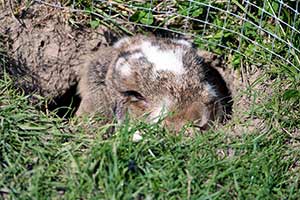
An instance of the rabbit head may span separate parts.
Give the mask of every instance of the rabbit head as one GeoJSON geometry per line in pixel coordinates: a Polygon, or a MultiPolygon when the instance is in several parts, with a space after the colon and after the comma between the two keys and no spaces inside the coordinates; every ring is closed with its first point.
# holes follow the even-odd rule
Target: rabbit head
{"type": "Polygon", "coordinates": [[[138,118],[142,117],[151,122],[157,122],[160,118],[167,127],[177,131],[181,129],[187,122],[191,122],[197,127],[201,129],[206,129],[209,122],[222,117],[223,111],[220,101],[220,95],[216,85],[213,84],[208,77],[209,66],[206,65],[202,57],[198,56],[196,51],[186,40],[161,39],[153,37],[137,36],[136,37],[123,39],[115,44],[114,48],[118,51],[117,56],[113,59],[107,72],[106,81],[109,87],[117,93],[116,115],[119,120],[123,119],[127,112],[131,118],[138,118]]]}

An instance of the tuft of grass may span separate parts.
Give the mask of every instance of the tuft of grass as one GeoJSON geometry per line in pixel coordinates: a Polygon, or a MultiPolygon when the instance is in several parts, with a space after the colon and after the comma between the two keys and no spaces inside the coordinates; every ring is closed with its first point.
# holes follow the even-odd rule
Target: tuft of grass
{"type": "MultiPolygon", "coordinates": [[[[0,81],[0,89],[1,93],[0,102],[0,194],[3,198],[20,199],[166,199],[241,199],[248,198],[275,199],[296,199],[300,196],[299,183],[299,161],[300,151],[297,137],[293,137],[285,132],[292,130],[294,126],[282,120],[281,113],[289,111],[290,107],[285,102],[275,103],[280,100],[279,95],[271,97],[261,104],[253,107],[251,113],[255,116],[264,119],[265,127],[260,132],[256,129],[252,131],[248,130],[236,137],[224,129],[212,130],[197,135],[193,138],[187,138],[180,135],[176,136],[166,132],[157,124],[152,125],[141,123],[124,123],[110,139],[101,139],[105,131],[100,127],[94,129],[92,137],[83,128],[70,125],[54,115],[42,113],[28,104],[26,95],[16,93],[10,86],[10,80],[6,77],[0,81]],[[144,132],[143,140],[137,143],[132,141],[133,133],[138,130],[144,132]]],[[[227,126],[233,126],[236,121],[231,121],[227,126]]],[[[247,122],[238,122],[242,125],[247,122]]]]}

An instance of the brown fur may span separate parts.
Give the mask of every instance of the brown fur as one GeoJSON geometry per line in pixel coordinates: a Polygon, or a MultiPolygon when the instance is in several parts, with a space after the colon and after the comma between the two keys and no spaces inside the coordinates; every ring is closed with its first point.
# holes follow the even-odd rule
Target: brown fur
{"type": "Polygon", "coordinates": [[[177,131],[187,122],[194,122],[198,128],[206,128],[210,121],[223,119],[224,115],[225,105],[223,100],[230,94],[224,81],[218,81],[222,78],[218,72],[210,66],[210,63],[200,56],[195,49],[190,46],[179,43],[175,40],[138,35],[134,37],[123,39],[113,47],[101,49],[97,54],[91,57],[91,62],[82,69],[82,77],[79,84],[79,92],[82,98],[82,101],[76,115],[93,114],[99,114],[105,116],[109,120],[115,117],[121,122],[124,118],[126,112],[133,118],[145,117],[146,120],[153,121],[151,115],[157,111],[161,106],[165,98],[168,105],[168,110],[172,114],[165,117],[164,123],[177,131]],[[146,57],[134,58],[135,54],[141,54],[140,46],[145,40],[156,46],[162,51],[166,51],[178,49],[182,49],[182,61],[185,72],[179,76],[169,70],[155,71],[153,65],[146,57]],[[123,73],[121,68],[125,65],[130,67],[130,74],[123,73]],[[208,82],[215,90],[214,94],[205,87],[208,82]]]}

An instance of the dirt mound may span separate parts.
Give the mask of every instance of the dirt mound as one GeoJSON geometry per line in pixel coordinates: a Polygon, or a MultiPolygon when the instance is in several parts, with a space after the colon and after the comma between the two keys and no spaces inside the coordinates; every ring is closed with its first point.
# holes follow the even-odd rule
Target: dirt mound
{"type": "Polygon", "coordinates": [[[69,12],[36,3],[29,6],[15,4],[11,5],[7,2],[0,6],[0,34],[4,39],[6,50],[10,59],[8,63],[7,71],[15,78],[16,86],[20,87],[30,94],[35,93],[56,100],[64,101],[63,96],[70,90],[74,90],[78,81],[78,66],[85,61],[87,55],[92,53],[102,46],[106,46],[110,44],[115,37],[103,27],[96,30],[92,30],[84,27],[77,27],[71,26],[68,22],[69,16],[69,12]],[[17,18],[13,14],[14,10],[18,10],[17,18]]]}

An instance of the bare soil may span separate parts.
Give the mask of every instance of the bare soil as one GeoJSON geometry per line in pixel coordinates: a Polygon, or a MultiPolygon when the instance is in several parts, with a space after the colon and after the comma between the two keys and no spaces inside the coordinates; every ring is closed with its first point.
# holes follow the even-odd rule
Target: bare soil
{"type": "Polygon", "coordinates": [[[80,26],[72,26],[69,22],[69,12],[59,9],[36,3],[29,6],[12,2],[10,6],[8,0],[0,6],[0,34],[3,40],[8,59],[8,65],[5,70],[14,78],[17,87],[22,89],[28,94],[37,94],[48,98],[61,105],[61,102],[68,101],[67,97],[69,93],[76,93],[76,86],[78,82],[78,71],[81,63],[85,62],[86,55],[93,53],[103,46],[109,46],[116,38],[113,34],[104,27],[101,27],[96,30],[80,26]]]}

